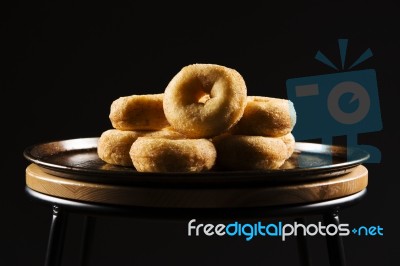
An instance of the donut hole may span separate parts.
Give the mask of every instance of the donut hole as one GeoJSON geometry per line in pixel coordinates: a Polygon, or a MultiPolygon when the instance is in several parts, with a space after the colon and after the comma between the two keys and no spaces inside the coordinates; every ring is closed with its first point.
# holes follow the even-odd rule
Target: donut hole
{"type": "Polygon", "coordinates": [[[211,94],[210,92],[212,88],[203,83],[201,80],[197,79],[193,84],[195,84],[196,87],[194,89],[195,93],[194,94],[194,98],[195,96],[194,102],[202,104],[204,104],[209,100],[211,99],[211,94]]]}
{"type": "Polygon", "coordinates": [[[199,103],[205,104],[209,99],[210,101],[211,96],[210,98],[210,94],[208,94],[204,93],[197,101],[199,103]]]}
{"type": "Polygon", "coordinates": [[[210,93],[211,87],[204,83],[200,78],[196,77],[195,78],[187,79],[182,85],[182,91],[185,92],[180,95],[182,104],[186,105],[190,105],[194,103],[200,104],[204,104],[209,100],[211,99],[211,95],[210,93]]]}

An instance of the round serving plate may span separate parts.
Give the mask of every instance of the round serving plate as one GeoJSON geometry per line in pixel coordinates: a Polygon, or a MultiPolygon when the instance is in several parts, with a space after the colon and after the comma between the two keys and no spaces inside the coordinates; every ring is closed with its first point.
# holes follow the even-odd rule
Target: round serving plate
{"type": "Polygon", "coordinates": [[[297,142],[293,154],[280,169],[257,171],[229,171],[222,169],[215,169],[211,171],[195,173],[145,173],[136,171],[133,167],[125,167],[112,165],[104,162],[97,156],[97,148],[98,138],[79,138],[43,143],[30,146],[24,150],[24,157],[39,166],[45,173],[65,178],[98,183],[149,185],[153,186],[162,185],[222,185],[226,186],[233,185],[255,185],[262,183],[280,184],[287,182],[303,182],[339,176],[350,172],[354,168],[369,158],[369,154],[359,148],[335,146],[313,143],[297,142]]]}

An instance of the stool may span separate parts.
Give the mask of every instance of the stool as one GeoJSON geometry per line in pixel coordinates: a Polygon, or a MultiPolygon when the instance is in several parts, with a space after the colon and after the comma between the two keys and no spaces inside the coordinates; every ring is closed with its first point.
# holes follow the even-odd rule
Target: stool
{"type": "MultiPolygon", "coordinates": [[[[368,171],[364,166],[360,165],[342,175],[313,181],[272,185],[262,185],[238,187],[219,187],[161,186],[155,184],[151,186],[107,184],[95,183],[59,177],[45,172],[37,164],[30,164],[26,170],[26,191],[29,196],[53,207],[53,215],[51,224],[45,263],[46,266],[59,265],[61,261],[65,230],[69,213],[82,213],[85,217],[86,225],[82,243],[81,260],[82,265],[87,261],[87,246],[90,241],[91,227],[95,220],[95,216],[104,215],[127,216],[136,218],[157,219],[189,219],[195,217],[200,217],[206,219],[221,219],[221,209],[229,210],[236,218],[251,219],[258,219],[276,217],[296,217],[301,222],[307,215],[322,215],[324,224],[332,224],[339,225],[339,211],[356,203],[365,196],[368,179],[368,171]]],[[[346,265],[344,247],[340,234],[326,237],[330,265],[346,265]]],[[[297,237],[300,263],[305,266],[310,264],[305,236],[300,233],[297,237]]]]}

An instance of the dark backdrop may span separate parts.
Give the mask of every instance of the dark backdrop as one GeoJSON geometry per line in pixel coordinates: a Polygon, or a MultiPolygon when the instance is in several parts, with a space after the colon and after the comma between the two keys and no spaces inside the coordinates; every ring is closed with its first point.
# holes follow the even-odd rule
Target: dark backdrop
{"type": "MultiPolygon", "coordinates": [[[[312,3],[236,4],[230,3],[219,6],[199,2],[187,7],[185,12],[178,11],[179,6],[168,3],[149,3],[145,6],[133,5],[129,8],[109,9],[105,11],[58,8],[50,5],[44,5],[37,10],[19,9],[1,10],[1,62],[3,66],[1,84],[2,136],[1,155],[2,159],[0,265],[39,265],[43,262],[50,219],[50,208],[28,199],[24,192],[24,171],[28,163],[21,154],[27,146],[45,141],[98,136],[111,126],[108,116],[111,101],[123,95],[162,92],[171,78],[184,66],[193,63],[215,63],[237,69],[246,80],[249,95],[262,95],[286,98],[285,81],[289,78],[335,72],[312,58],[318,49],[323,50],[335,63],[339,62],[337,38],[349,38],[348,61],[354,61],[367,47],[372,49],[374,56],[356,69],[375,68],[377,73],[383,125],[383,131],[360,135],[360,142],[375,145],[382,150],[382,164],[367,164],[370,174],[367,197],[358,205],[343,212],[342,221],[356,225],[381,225],[384,229],[384,237],[361,237],[349,236],[344,239],[349,265],[392,265],[395,247],[389,244],[389,239],[397,241],[398,234],[393,216],[398,211],[396,162],[399,143],[396,130],[399,60],[398,14],[393,3],[383,2],[316,1],[312,3]]],[[[186,224],[156,221],[139,221],[117,218],[107,218],[99,221],[95,239],[93,265],[154,265],[160,263],[171,265],[296,265],[297,255],[293,238],[284,243],[276,239],[258,238],[250,242],[241,239],[219,238],[188,238],[186,224]]],[[[316,265],[324,265],[326,258],[323,239],[315,237],[311,242],[316,265]]],[[[74,265],[77,239],[73,234],[68,234],[64,265],[74,265]]],[[[69,228],[80,228],[80,217],[72,216],[69,228]]]]}

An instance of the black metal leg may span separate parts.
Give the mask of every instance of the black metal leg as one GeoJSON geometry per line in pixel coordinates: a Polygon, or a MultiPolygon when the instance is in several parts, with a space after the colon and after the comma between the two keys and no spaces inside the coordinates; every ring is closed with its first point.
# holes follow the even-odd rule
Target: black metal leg
{"type": "MultiPolygon", "coordinates": [[[[311,266],[311,261],[309,253],[307,237],[302,233],[304,232],[298,232],[298,235],[296,236],[298,252],[299,256],[300,264],[302,266],[311,266]]],[[[297,221],[295,222],[300,223],[306,225],[306,223],[305,218],[299,218],[295,220],[297,221]]]]}
{"type": "Polygon", "coordinates": [[[95,217],[89,216],[85,216],[84,219],[83,224],[83,228],[81,244],[80,263],[81,266],[88,265],[89,263],[90,253],[91,249],[91,245],[93,241],[93,237],[95,228],[95,217]]]}
{"type": "MultiPolygon", "coordinates": [[[[338,233],[332,236],[326,235],[327,245],[329,258],[330,266],[345,266],[346,264],[344,248],[342,238],[338,233]]],[[[338,227],[340,223],[339,218],[339,212],[338,210],[334,210],[330,212],[325,214],[324,215],[324,222],[325,226],[329,225],[330,224],[334,224],[338,227]]]]}
{"type": "Polygon", "coordinates": [[[61,264],[62,253],[64,242],[65,231],[67,223],[68,218],[68,214],[66,211],[55,205],[53,205],[53,212],[52,219],[49,236],[47,249],[45,261],[45,266],[57,266],[61,264]]]}

